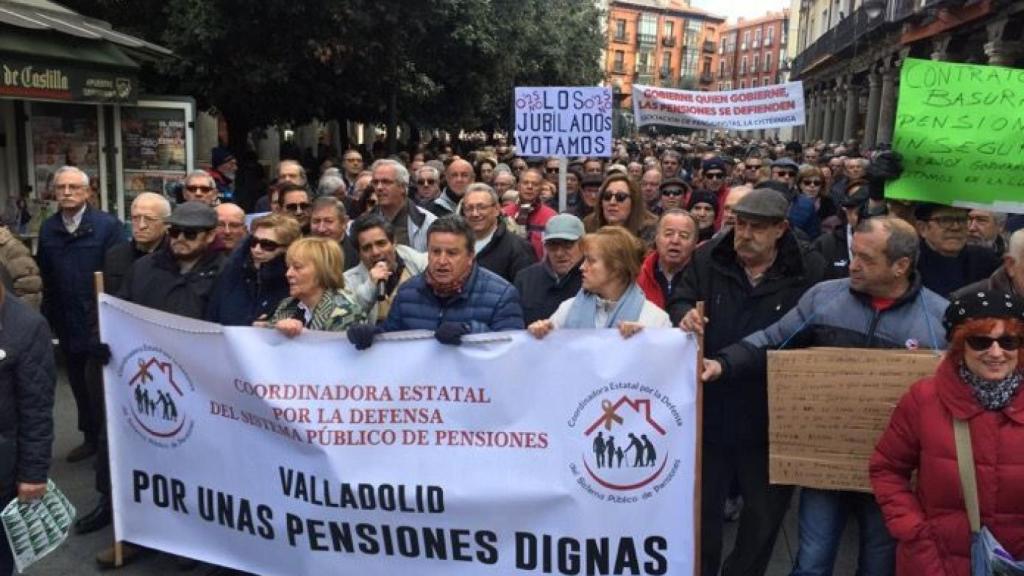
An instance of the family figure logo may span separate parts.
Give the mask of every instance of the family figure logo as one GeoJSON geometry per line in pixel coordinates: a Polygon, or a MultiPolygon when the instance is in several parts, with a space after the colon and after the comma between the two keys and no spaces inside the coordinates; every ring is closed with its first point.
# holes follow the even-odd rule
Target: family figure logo
{"type": "Polygon", "coordinates": [[[175,447],[187,438],[194,423],[187,415],[187,395],[194,390],[185,372],[177,362],[160,350],[144,347],[131,352],[122,365],[124,380],[130,392],[123,408],[133,427],[152,442],[165,447],[175,447]]]}
{"type": "Polygon", "coordinates": [[[606,399],[601,401],[598,415],[583,432],[591,449],[583,454],[583,467],[592,480],[606,489],[616,491],[629,491],[643,489],[657,479],[663,472],[669,460],[665,450],[668,431],[652,416],[652,399],[648,397],[622,395],[616,402],[606,399]]]}

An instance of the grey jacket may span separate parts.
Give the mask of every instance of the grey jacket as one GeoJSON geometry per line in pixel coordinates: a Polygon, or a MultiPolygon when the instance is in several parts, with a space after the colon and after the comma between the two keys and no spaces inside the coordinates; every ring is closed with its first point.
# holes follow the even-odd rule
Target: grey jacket
{"type": "MultiPolygon", "coordinates": [[[[378,321],[377,286],[370,278],[368,269],[361,263],[345,271],[344,276],[346,290],[355,297],[356,302],[367,312],[367,319],[372,325],[378,321]]],[[[427,256],[405,245],[397,244],[395,246],[397,253],[411,276],[419,275],[427,268],[427,256]]]]}

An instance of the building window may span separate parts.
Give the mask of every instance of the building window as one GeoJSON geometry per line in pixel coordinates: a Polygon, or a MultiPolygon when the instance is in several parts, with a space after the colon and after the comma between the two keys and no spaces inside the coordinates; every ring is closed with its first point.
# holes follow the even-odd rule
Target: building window
{"type": "Polygon", "coordinates": [[[740,72],[741,76],[742,75],[747,73],[747,66],[748,62],[747,57],[745,54],[741,59],[740,72]]]}
{"type": "Polygon", "coordinates": [[[640,18],[638,39],[641,44],[654,44],[656,40],[657,30],[657,15],[650,13],[643,13],[640,18]]]}
{"type": "Polygon", "coordinates": [[[703,62],[702,71],[702,75],[710,75],[712,71],[712,59],[709,57],[705,57],[703,62]]]}
{"type": "Polygon", "coordinates": [[[662,54],[662,59],[660,73],[663,78],[668,78],[671,73],[671,66],[672,56],[671,52],[665,51],[662,54]]]}
{"type": "Polygon", "coordinates": [[[619,73],[624,73],[624,51],[616,50],[614,53],[614,72],[619,73]]]}
{"type": "Polygon", "coordinates": [[[746,88],[746,84],[745,80],[740,80],[739,85],[739,89],[741,89],[741,90],[746,88]]]}
{"type": "Polygon", "coordinates": [[[759,86],[758,81],[755,77],[751,82],[751,88],[756,88],[759,86]]]}
{"type": "Polygon", "coordinates": [[[723,59],[721,62],[720,60],[719,72],[719,76],[724,76],[725,74],[725,62],[723,59]]]}
{"type": "Polygon", "coordinates": [[[765,55],[764,66],[765,71],[771,71],[772,65],[772,57],[771,53],[766,53],[765,55]]]}
{"type": "Polygon", "coordinates": [[[626,23],[625,19],[617,19],[615,22],[615,39],[621,41],[626,40],[626,23]]]}
{"type": "Polygon", "coordinates": [[[663,37],[670,38],[674,36],[674,21],[670,20],[665,20],[663,27],[663,37]]]}
{"type": "Polygon", "coordinates": [[[762,31],[759,27],[758,29],[754,31],[754,37],[752,47],[757,48],[760,46],[762,31]]]}
{"type": "Polygon", "coordinates": [[[774,33],[774,26],[770,26],[766,29],[766,33],[764,42],[764,46],[768,47],[772,45],[774,33]]]}
{"type": "Polygon", "coordinates": [[[756,74],[759,70],[760,59],[760,55],[755,53],[752,57],[752,65],[751,72],[756,74]]]}
{"type": "Polygon", "coordinates": [[[642,74],[650,74],[652,64],[651,59],[652,53],[649,51],[642,51],[637,53],[636,68],[636,72],[642,74]]]}
{"type": "Polygon", "coordinates": [[[750,43],[750,30],[744,32],[742,38],[742,42],[739,50],[746,50],[750,43]]]}

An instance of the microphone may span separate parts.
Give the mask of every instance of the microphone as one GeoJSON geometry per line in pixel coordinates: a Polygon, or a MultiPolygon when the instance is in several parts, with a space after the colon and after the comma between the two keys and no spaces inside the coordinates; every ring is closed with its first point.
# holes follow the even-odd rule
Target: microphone
{"type": "Polygon", "coordinates": [[[385,301],[387,293],[387,286],[386,288],[387,281],[383,279],[377,281],[377,294],[376,298],[379,303],[385,301]]]}

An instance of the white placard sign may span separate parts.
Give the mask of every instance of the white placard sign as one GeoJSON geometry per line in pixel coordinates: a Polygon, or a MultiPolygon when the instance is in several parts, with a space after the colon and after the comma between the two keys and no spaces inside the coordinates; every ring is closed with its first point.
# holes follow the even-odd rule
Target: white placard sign
{"type": "Polygon", "coordinates": [[[221,326],[157,312],[102,295],[100,304],[101,332],[113,355],[105,373],[116,538],[260,575],[385,574],[448,575],[571,574],[689,575],[693,570],[696,341],[678,330],[647,330],[625,341],[614,330],[558,331],[539,341],[524,332],[502,333],[503,340],[445,346],[432,339],[378,342],[367,351],[356,351],[343,335],[309,331],[291,340],[271,329],[221,326]]]}
{"type": "Polygon", "coordinates": [[[636,125],[664,125],[700,129],[751,130],[804,125],[805,115],[802,81],[738,90],[714,92],[679,90],[634,84],[632,95],[636,125]]]}
{"type": "Polygon", "coordinates": [[[612,95],[609,87],[515,87],[515,115],[514,122],[516,151],[521,156],[562,157],[577,157],[581,156],[608,157],[612,155],[612,95]]]}

